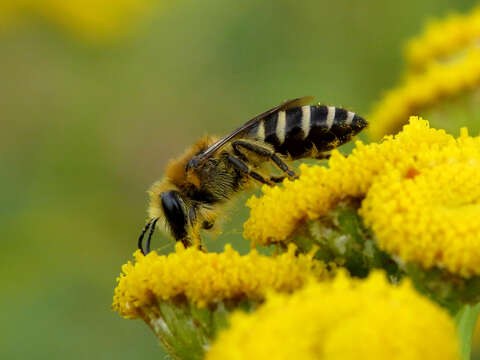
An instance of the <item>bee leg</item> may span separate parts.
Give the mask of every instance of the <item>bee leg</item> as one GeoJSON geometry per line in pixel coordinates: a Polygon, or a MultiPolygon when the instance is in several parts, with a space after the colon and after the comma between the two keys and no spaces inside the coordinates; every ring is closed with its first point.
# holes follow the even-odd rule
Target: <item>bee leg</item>
{"type": "Polygon", "coordinates": [[[331,153],[329,152],[325,153],[319,153],[315,158],[315,159],[322,160],[329,160],[331,156],[331,153]]]}
{"type": "MultiPolygon", "coordinates": [[[[265,158],[270,159],[274,162],[276,166],[290,177],[297,178],[296,174],[291,170],[290,170],[288,166],[281,158],[268,148],[255,144],[240,140],[232,142],[232,146],[235,152],[241,152],[238,148],[240,147],[252,152],[261,157],[265,158]]],[[[244,158],[246,155],[242,154],[244,158]]]]}
{"type": "Polygon", "coordinates": [[[275,183],[279,183],[284,182],[282,181],[288,177],[286,176],[271,176],[269,180],[275,183]]]}
{"type": "Polygon", "coordinates": [[[271,156],[272,161],[284,172],[290,177],[296,179],[299,177],[293,171],[289,169],[287,164],[279,157],[274,153],[271,156]]]}
{"type": "Polygon", "coordinates": [[[232,165],[232,166],[238,170],[243,174],[247,176],[249,176],[258,181],[264,184],[270,185],[274,185],[274,183],[268,179],[265,179],[264,177],[259,174],[255,172],[250,170],[248,166],[241,160],[231,155],[228,155],[228,160],[232,165]]]}
{"type": "Polygon", "coordinates": [[[232,143],[232,146],[235,156],[245,163],[248,163],[248,159],[246,155],[241,151],[239,150],[237,144],[236,146],[236,141],[232,143]]]}
{"type": "Polygon", "coordinates": [[[249,176],[258,181],[264,184],[266,184],[272,186],[274,185],[274,181],[273,183],[270,179],[266,179],[259,174],[255,172],[251,171],[250,170],[249,176]]]}

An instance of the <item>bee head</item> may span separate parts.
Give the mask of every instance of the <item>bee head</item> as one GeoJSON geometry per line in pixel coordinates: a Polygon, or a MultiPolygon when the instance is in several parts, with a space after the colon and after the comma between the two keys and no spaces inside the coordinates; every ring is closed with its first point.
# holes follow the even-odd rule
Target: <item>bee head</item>
{"type": "Polygon", "coordinates": [[[163,191],[159,191],[154,186],[150,192],[150,206],[149,210],[150,216],[150,220],[143,230],[138,240],[138,248],[145,254],[150,251],[150,241],[156,228],[156,224],[160,219],[160,224],[164,224],[166,229],[176,241],[181,241],[186,247],[191,245],[191,233],[193,223],[196,218],[196,212],[194,208],[187,203],[178,190],[174,189],[165,189],[163,186],[163,191]],[[145,251],[143,247],[143,239],[148,230],[150,230],[146,241],[145,251]]]}
{"type": "Polygon", "coordinates": [[[188,161],[188,162],[185,170],[188,172],[199,167],[200,163],[200,162],[197,156],[196,156],[192,158],[188,161]]]}
{"type": "Polygon", "coordinates": [[[165,223],[167,231],[178,241],[182,241],[185,246],[190,246],[193,239],[198,239],[198,232],[200,228],[207,229],[213,227],[213,221],[210,216],[200,224],[197,220],[204,217],[203,212],[199,212],[193,205],[187,194],[187,189],[197,188],[201,188],[201,180],[198,175],[198,168],[202,164],[196,162],[195,157],[219,139],[211,137],[203,137],[197,141],[194,145],[187,149],[184,154],[170,161],[166,168],[164,178],[154,183],[148,192],[150,199],[148,212],[149,216],[149,220],[142,232],[138,241],[139,248],[144,254],[143,247],[143,239],[146,233],[150,230],[147,239],[146,253],[149,251],[149,244],[157,222],[160,224],[165,223]]]}
{"type": "Polygon", "coordinates": [[[186,205],[179,192],[175,190],[170,191],[166,192],[160,194],[160,200],[163,211],[167,225],[174,238],[178,241],[182,241],[187,238],[188,234],[187,228],[189,223],[188,213],[189,211],[186,205]]]}

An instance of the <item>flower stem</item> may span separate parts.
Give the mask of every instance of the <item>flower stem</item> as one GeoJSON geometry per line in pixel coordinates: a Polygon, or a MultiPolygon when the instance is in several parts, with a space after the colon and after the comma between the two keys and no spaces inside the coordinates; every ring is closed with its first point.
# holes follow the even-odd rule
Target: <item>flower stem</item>
{"type": "Polygon", "coordinates": [[[480,312],[480,303],[472,306],[470,305],[466,305],[461,308],[456,315],[455,318],[457,325],[457,329],[460,345],[460,352],[462,360],[470,360],[471,352],[471,346],[473,333],[476,325],[478,316],[480,312]]]}

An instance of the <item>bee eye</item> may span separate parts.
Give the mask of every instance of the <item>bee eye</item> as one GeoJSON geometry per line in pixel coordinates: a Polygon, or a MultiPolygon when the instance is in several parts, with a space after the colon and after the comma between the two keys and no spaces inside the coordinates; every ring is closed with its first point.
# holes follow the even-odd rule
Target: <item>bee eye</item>
{"type": "Polygon", "coordinates": [[[190,169],[194,169],[198,167],[199,165],[199,161],[196,157],[192,157],[194,158],[190,159],[186,166],[186,171],[189,171],[190,169]]]}
{"type": "Polygon", "coordinates": [[[161,202],[168,225],[173,235],[177,241],[187,238],[187,223],[188,225],[187,216],[185,210],[184,211],[183,201],[180,195],[177,191],[169,191],[161,194],[161,202]]]}

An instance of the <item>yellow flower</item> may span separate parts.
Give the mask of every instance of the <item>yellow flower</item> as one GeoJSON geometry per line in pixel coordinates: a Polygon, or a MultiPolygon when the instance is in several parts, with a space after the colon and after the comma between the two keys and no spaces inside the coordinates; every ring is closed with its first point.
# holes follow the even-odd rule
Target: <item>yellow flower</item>
{"type": "Polygon", "coordinates": [[[386,92],[381,101],[373,108],[369,118],[371,125],[369,132],[373,138],[378,139],[387,134],[396,133],[407,120],[407,116],[421,114],[446,101],[454,99],[478,87],[480,83],[480,49],[477,44],[480,37],[480,7],[477,7],[468,14],[464,15],[452,15],[444,20],[430,23],[423,34],[410,40],[406,47],[407,72],[403,80],[398,86],[386,92]]]}
{"type": "Polygon", "coordinates": [[[405,261],[417,263],[426,268],[434,267],[445,268],[450,272],[465,277],[480,274],[480,192],[480,138],[470,138],[465,128],[457,140],[443,131],[429,128],[427,121],[412,117],[409,125],[405,126],[403,131],[394,137],[386,137],[382,143],[365,145],[358,143],[351,155],[345,157],[336,152],[331,157],[328,168],[316,166],[309,168],[303,166],[299,181],[285,182],[284,187],[264,188],[264,197],[250,199],[247,205],[251,207],[251,216],[245,224],[245,237],[252,239],[252,245],[287,241],[302,222],[319,218],[337,205],[340,200],[351,197],[363,200],[360,212],[366,224],[372,228],[381,249],[398,256],[405,261]]]}
{"type": "Polygon", "coordinates": [[[147,15],[148,11],[155,7],[157,2],[150,0],[70,0],[66,1],[58,0],[44,0],[40,1],[28,0],[6,0],[4,5],[0,5],[0,10],[4,8],[8,10],[10,24],[14,18],[17,23],[21,21],[22,18],[27,19],[33,14],[49,21],[70,31],[81,38],[95,42],[115,38],[124,34],[141,18],[147,15]]]}
{"type": "Polygon", "coordinates": [[[454,14],[450,15],[446,19],[434,21],[428,24],[423,34],[411,39],[407,44],[405,54],[408,66],[411,71],[422,71],[429,63],[439,61],[447,61],[452,54],[456,55],[465,48],[478,46],[478,41],[480,37],[480,7],[476,7],[469,13],[464,15],[454,14]]]}
{"type": "Polygon", "coordinates": [[[368,117],[370,124],[369,133],[373,139],[378,139],[387,134],[396,133],[406,122],[409,115],[423,112],[437,103],[454,97],[478,87],[480,83],[480,48],[470,48],[465,55],[454,62],[446,63],[430,63],[423,72],[407,75],[403,82],[395,88],[390,90],[384,95],[383,100],[374,107],[368,117]]]}
{"type": "Polygon", "coordinates": [[[380,248],[390,253],[400,256],[403,261],[419,263],[425,268],[437,267],[446,269],[450,272],[466,277],[480,274],[480,176],[480,153],[477,148],[470,153],[456,154],[465,150],[454,146],[435,154],[425,154],[431,156],[432,167],[413,167],[414,176],[409,177],[395,169],[387,172],[376,181],[369,191],[360,211],[367,226],[371,226],[376,236],[380,248]]]}
{"type": "Polygon", "coordinates": [[[156,307],[159,302],[172,299],[185,298],[199,307],[204,307],[209,304],[229,300],[262,300],[268,290],[289,292],[301,287],[306,280],[313,276],[320,278],[328,276],[325,264],[312,259],[311,255],[295,256],[295,247],[290,247],[287,253],[274,257],[260,255],[254,250],[244,257],[227,245],[223,253],[206,253],[192,247],[185,249],[181,244],[177,244],[175,253],[164,256],[152,252],[144,257],[138,250],[135,254],[136,264],[128,263],[124,265],[115,290],[113,308],[123,316],[129,318],[141,317],[144,308],[156,307]]]}
{"type": "Polygon", "coordinates": [[[247,203],[251,210],[250,217],[244,226],[244,236],[252,241],[252,246],[272,243],[286,240],[301,222],[318,218],[325,214],[344,198],[353,197],[363,198],[377,175],[383,171],[387,166],[408,167],[416,154],[431,146],[438,146],[455,141],[453,137],[440,130],[430,129],[427,121],[412,117],[409,125],[405,126],[403,131],[394,138],[389,136],[380,144],[373,143],[368,145],[358,142],[351,155],[346,157],[337,151],[333,152],[329,162],[329,167],[314,166],[310,167],[304,165],[300,167],[300,178],[293,182],[286,180],[282,187],[263,187],[261,191],[265,194],[261,198],[251,197],[247,203]]]}
{"type": "Polygon", "coordinates": [[[304,360],[323,359],[345,360],[352,359],[384,359],[427,360],[459,359],[454,323],[445,311],[416,292],[407,281],[396,287],[389,284],[382,273],[374,273],[366,280],[355,280],[339,274],[332,282],[312,283],[290,296],[279,294],[272,294],[258,310],[252,314],[236,313],[231,317],[230,328],[220,333],[216,341],[206,356],[206,360],[229,359],[233,360],[248,359],[300,359],[304,360]]]}
{"type": "Polygon", "coordinates": [[[246,204],[251,208],[250,218],[244,225],[244,237],[252,240],[252,247],[285,240],[296,227],[298,223],[307,218],[317,218],[334,206],[338,197],[338,190],[333,187],[337,184],[328,181],[328,176],[332,172],[320,166],[310,167],[303,165],[299,168],[301,173],[299,180],[293,182],[286,180],[283,187],[271,187],[265,186],[261,189],[264,194],[261,198],[251,197],[246,204]]]}

